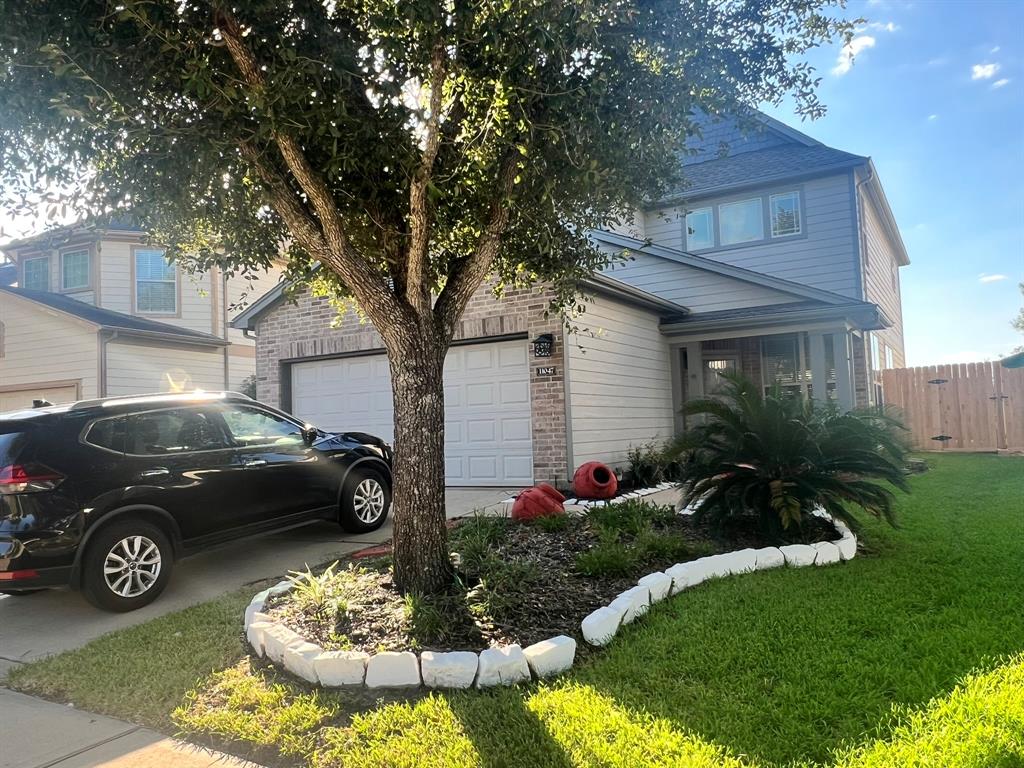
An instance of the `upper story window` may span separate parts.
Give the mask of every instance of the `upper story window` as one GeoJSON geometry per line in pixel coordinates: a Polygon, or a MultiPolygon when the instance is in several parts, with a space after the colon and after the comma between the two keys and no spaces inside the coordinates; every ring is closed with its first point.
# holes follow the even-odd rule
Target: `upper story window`
{"type": "Polygon", "coordinates": [[[770,195],[771,237],[782,237],[800,234],[802,226],[798,191],[770,195]]]}
{"type": "Polygon", "coordinates": [[[175,265],[169,262],[163,249],[138,249],[134,251],[135,271],[136,311],[142,313],[165,314],[175,314],[177,310],[177,271],[175,265]]]}
{"type": "Polygon", "coordinates": [[[61,290],[69,291],[89,288],[90,283],[90,257],[88,249],[79,249],[61,253],[61,290]]]}
{"type": "Polygon", "coordinates": [[[688,250],[700,250],[714,247],[714,234],[713,209],[708,207],[694,210],[688,213],[686,217],[686,226],[687,234],[686,241],[688,250]]]}
{"type": "Polygon", "coordinates": [[[758,197],[745,200],[721,204],[718,208],[719,213],[720,239],[721,245],[730,245],[760,240],[764,239],[763,212],[762,198],[758,197]]]}
{"type": "Polygon", "coordinates": [[[49,257],[38,257],[23,260],[23,287],[27,289],[45,291],[50,289],[50,265],[49,257]]]}

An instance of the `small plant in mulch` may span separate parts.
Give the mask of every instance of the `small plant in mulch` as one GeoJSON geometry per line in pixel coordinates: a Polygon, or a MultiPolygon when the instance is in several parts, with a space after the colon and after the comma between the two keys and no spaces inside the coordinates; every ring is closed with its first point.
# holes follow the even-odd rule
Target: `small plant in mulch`
{"type": "MultiPolygon", "coordinates": [[[[288,626],[328,650],[360,650],[373,653],[385,650],[480,650],[494,644],[519,643],[522,647],[559,634],[578,636],[581,618],[635,584],[638,578],[677,563],[720,552],[781,543],[767,540],[756,516],[734,518],[714,529],[709,522],[678,514],[671,507],[634,499],[614,505],[591,508],[586,514],[540,517],[525,524],[494,516],[476,516],[462,520],[450,533],[454,578],[447,592],[435,595],[400,594],[392,582],[386,558],[367,559],[345,567],[334,564],[319,573],[308,570],[291,574],[293,589],[271,601],[268,611],[288,626]]],[[[824,520],[809,518],[799,530],[787,533],[787,541],[816,541],[834,538],[834,529],[824,520]]]]}

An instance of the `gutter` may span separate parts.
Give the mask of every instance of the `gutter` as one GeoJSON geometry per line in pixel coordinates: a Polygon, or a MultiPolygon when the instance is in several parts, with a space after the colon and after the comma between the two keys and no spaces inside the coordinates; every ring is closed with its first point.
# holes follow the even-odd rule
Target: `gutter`
{"type": "Polygon", "coordinates": [[[666,336],[698,333],[704,331],[752,330],[762,327],[771,327],[781,323],[806,322],[835,319],[839,317],[861,321],[856,323],[861,330],[871,330],[888,326],[888,320],[874,304],[865,306],[841,307],[833,306],[764,315],[701,321],[700,320],[664,323],[660,327],[661,333],[666,336]]]}

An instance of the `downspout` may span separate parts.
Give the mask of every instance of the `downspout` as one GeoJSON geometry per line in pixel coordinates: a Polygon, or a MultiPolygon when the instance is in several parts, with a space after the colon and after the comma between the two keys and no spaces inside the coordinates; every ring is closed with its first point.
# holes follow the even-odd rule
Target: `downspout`
{"type": "Polygon", "coordinates": [[[228,322],[227,297],[227,274],[221,268],[221,300],[223,339],[229,343],[223,348],[224,362],[224,390],[230,390],[230,377],[229,350],[230,346],[228,322]]]}
{"type": "MultiPolygon", "coordinates": [[[[865,226],[861,192],[861,188],[874,178],[873,167],[869,160],[867,164],[867,176],[856,184],[854,205],[856,205],[858,230],[858,250],[860,261],[859,280],[861,284],[861,299],[867,302],[867,282],[868,258],[864,234],[865,226]]],[[[866,398],[868,404],[873,404],[875,388],[874,377],[874,368],[876,361],[872,359],[871,345],[865,333],[861,338],[860,342],[864,347],[863,358],[865,362],[866,398]]],[[[855,361],[851,359],[851,370],[853,377],[854,400],[856,404],[856,380],[855,361]]]]}
{"type": "Polygon", "coordinates": [[[107,347],[110,342],[115,340],[118,336],[118,331],[115,329],[105,336],[101,335],[100,364],[100,370],[98,392],[99,397],[106,397],[108,393],[108,380],[107,347]]]}

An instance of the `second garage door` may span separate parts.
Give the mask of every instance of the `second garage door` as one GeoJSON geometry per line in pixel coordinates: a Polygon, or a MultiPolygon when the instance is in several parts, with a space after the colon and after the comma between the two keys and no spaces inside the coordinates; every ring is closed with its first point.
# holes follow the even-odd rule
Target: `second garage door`
{"type": "MultiPolygon", "coordinates": [[[[532,484],[532,448],[527,345],[524,340],[452,347],[446,359],[444,376],[446,412],[446,480],[449,485],[499,486],[532,484]]],[[[365,431],[393,442],[393,409],[388,361],[383,354],[298,363],[292,366],[292,411],[299,417],[330,431],[365,431]]]]}

